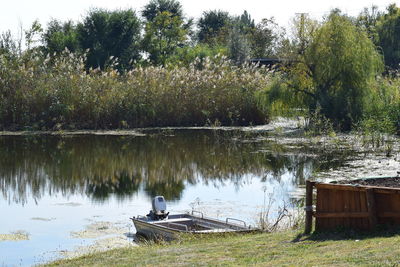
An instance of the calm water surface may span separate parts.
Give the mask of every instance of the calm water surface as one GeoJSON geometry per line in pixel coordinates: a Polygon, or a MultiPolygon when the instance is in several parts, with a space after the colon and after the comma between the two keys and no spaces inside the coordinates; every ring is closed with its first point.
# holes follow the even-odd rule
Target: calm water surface
{"type": "Polygon", "coordinates": [[[29,241],[0,241],[0,265],[28,266],[57,258],[60,251],[71,250],[78,246],[91,244],[93,239],[71,238],[71,232],[83,230],[86,225],[95,222],[115,222],[127,229],[126,233],[135,231],[128,218],[134,215],[146,214],[151,206],[151,197],[162,194],[167,200],[167,208],[172,212],[188,211],[193,208],[202,210],[208,215],[221,218],[236,217],[254,225],[258,213],[262,208],[264,196],[273,197],[275,206],[291,201],[291,192],[295,191],[315,169],[332,167],[323,164],[330,155],[307,156],[304,149],[293,150],[266,140],[266,134],[248,133],[236,131],[186,130],[170,131],[147,131],[145,136],[88,136],[62,137],[56,136],[0,137],[0,214],[0,235],[22,230],[29,233],[29,241]]]}

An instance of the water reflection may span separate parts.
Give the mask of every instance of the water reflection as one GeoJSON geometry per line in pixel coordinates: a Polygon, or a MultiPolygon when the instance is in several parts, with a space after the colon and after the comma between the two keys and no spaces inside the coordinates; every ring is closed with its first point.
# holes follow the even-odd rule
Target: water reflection
{"type": "Polygon", "coordinates": [[[111,194],[123,200],[130,197],[142,189],[150,196],[161,194],[168,200],[179,200],[186,185],[200,183],[218,183],[229,180],[240,186],[245,175],[250,174],[264,179],[280,179],[282,174],[289,171],[293,174],[293,184],[302,184],[313,168],[314,161],[312,157],[296,153],[287,154],[284,147],[261,140],[259,135],[236,132],[195,131],[184,131],[154,132],[144,136],[137,137],[127,136],[87,136],[65,137],[54,136],[0,137],[0,183],[2,195],[10,202],[24,203],[30,199],[38,200],[44,195],[61,194],[65,196],[76,194],[88,195],[94,201],[105,201],[111,194]]]}

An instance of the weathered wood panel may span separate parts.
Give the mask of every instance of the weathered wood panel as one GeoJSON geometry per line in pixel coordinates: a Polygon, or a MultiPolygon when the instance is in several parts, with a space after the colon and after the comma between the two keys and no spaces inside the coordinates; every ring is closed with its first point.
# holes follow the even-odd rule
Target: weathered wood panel
{"type": "MultiPolygon", "coordinates": [[[[367,230],[375,228],[379,224],[391,224],[400,225],[400,188],[390,188],[366,186],[342,185],[338,184],[312,183],[312,186],[316,188],[316,202],[315,200],[316,209],[313,213],[315,220],[315,230],[329,230],[341,228],[347,228],[367,230]]],[[[312,189],[308,194],[312,193],[312,189]]]]}
{"type": "Polygon", "coordinates": [[[366,194],[359,190],[350,190],[346,187],[332,187],[330,186],[326,187],[316,183],[317,193],[316,211],[315,215],[316,219],[316,230],[322,230],[340,228],[338,227],[347,228],[358,228],[365,229],[369,228],[368,215],[369,215],[367,207],[366,194]]]}

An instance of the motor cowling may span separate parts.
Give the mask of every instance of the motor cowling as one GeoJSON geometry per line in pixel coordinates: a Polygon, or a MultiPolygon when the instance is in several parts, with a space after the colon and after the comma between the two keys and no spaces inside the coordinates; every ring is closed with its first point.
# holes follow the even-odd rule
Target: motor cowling
{"type": "Polygon", "coordinates": [[[165,198],[162,196],[157,196],[153,198],[152,203],[152,209],[148,215],[147,216],[151,218],[153,220],[159,220],[167,218],[169,212],[166,212],[166,205],[165,198]]]}

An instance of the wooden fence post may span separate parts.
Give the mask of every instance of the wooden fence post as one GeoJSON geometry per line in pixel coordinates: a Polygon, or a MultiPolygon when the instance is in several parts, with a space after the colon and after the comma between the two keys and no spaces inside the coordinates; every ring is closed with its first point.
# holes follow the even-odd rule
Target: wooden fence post
{"type": "Polygon", "coordinates": [[[305,229],[304,233],[306,234],[310,234],[312,229],[312,222],[313,210],[312,206],[313,194],[313,190],[314,182],[307,180],[306,183],[306,192],[305,209],[306,213],[305,222],[305,229]]]}
{"type": "Polygon", "coordinates": [[[369,216],[369,221],[370,229],[374,229],[376,227],[377,223],[377,219],[376,204],[375,200],[374,189],[370,188],[369,188],[367,189],[366,190],[366,197],[368,210],[369,216]]]}

